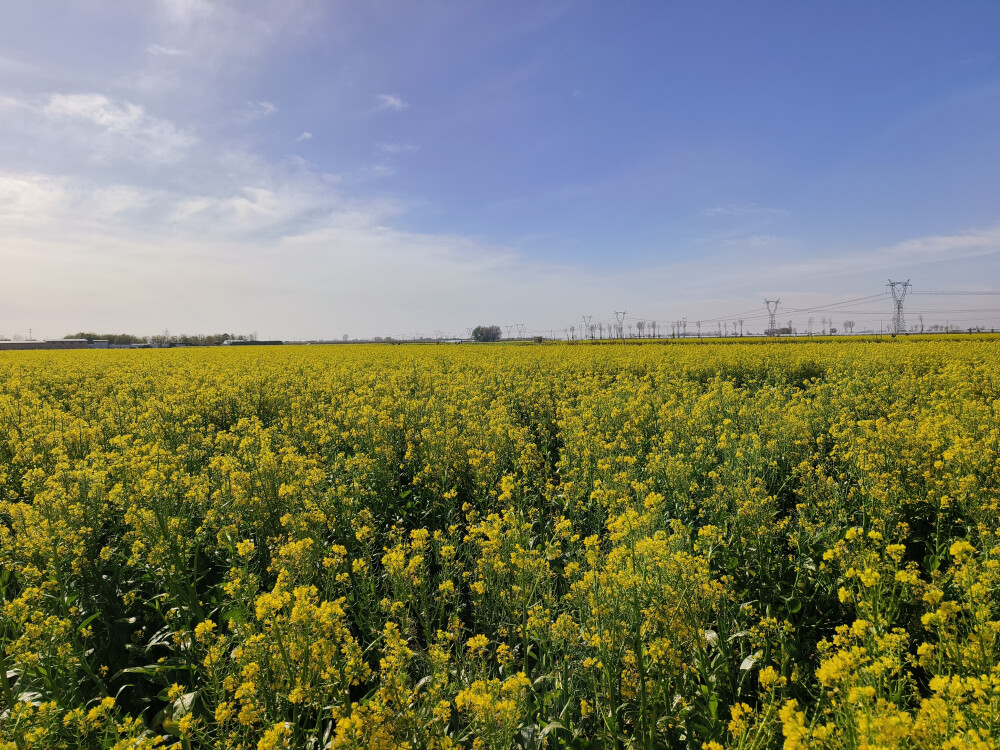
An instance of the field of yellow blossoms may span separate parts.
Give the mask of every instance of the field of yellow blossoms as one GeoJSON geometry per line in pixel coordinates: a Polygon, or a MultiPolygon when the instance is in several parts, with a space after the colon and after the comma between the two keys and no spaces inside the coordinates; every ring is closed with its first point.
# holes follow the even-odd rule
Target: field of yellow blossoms
{"type": "Polygon", "coordinates": [[[717,344],[364,346],[2,353],[0,374],[0,750],[108,748],[710,748],[995,748],[1000,730],[1000,339],[717,344]]]}

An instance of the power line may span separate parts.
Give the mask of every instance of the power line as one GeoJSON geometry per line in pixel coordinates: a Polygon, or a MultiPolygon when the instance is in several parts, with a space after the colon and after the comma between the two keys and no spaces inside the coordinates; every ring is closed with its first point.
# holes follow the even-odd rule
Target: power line
{"type": "Polygon", "coordinates": [[[911,292],[911,294],[916,295],[952,296],[1000,296],[1000,291],[968,291],[964,292],[958,291],[925,291],[921,292],[911,292]]]}
{"type": "MultiPolygon", "coordinates": [[[[873,301],[879,299],[885,299],[890,296],[886,291],[878,294],[844,300],[803,308],[783,308],[788,313],[805,313],[822,311],[827,310],[835,312],[837,307],[864,301],[873,301]]],[[[702,323],[713,323],[742,318],[746,321],[764,320],[769,318],[769,313],[760,311],[760,307],[723,316],[702,319],[702,323]]],[[[665,321],[656,321],[660,324],[665,321]]]]}
{"type": "Polygon", "coordinates": [[[858,302],[867,301],[873,301],[877,299],[884,299],[888,297],[889,293],[880,293],[880,294],[846,300],[805,308],[787,308],[785,312],[792,312],[796,313],[820,311],[858,302]]]}
{"type": "MultiPolygon", "coordinates": [[[[800,316],[816,312],[856,316],[875,320],[886,313],[885,308],[867,309],[863,304],[893,299],[893,316],[890,328],[892,332],[901,333],[906,331],[906,323],[903,314],[903,301],[908,295],[961,297],[966,296],[1000,296],[1000,291],[983,290],[961,291],[944,290],[912,291],[910,280],[894,282],[890,279],[884,292],[799,308],[782,307],[783,314],[800,316]]],[[[766,321],[769,330],[777,330],[777,304],[779,300],[765,300],[765,310],[759,307],[741,312],[710,318],[703,318],[700,323],[710,325],[724,321],[733,321],[734,332],[737,322],[751,324],[766,321]]],[[[616,333],[623,337],[626,321],[643,321],[650,325],[661,326],[673,326],[676,335],[685,336],[686,320],[661,320],[651,316],[639,316],[615,309],[616,333]]],[[[989,307],[985,308],[968,308],[910,309],[906,311],[912,314],[941,316],[946,315],[975,315],[986,316],[986,320],[994,320],[1000,309],[989,307]]],[[[584,316],[584,336],[591,322],[584,316]]],[[[698,326],[699,338],[703,330],[698,326]]]]}

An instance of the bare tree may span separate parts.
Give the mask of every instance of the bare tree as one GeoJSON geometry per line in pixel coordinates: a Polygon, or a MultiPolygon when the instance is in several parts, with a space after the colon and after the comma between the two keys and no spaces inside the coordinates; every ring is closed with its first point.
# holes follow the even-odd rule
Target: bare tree
{"type": "Polygon", "coordinates": [[[815,318],[811,317],[808,320],[808,333],[811,337],[812,336],[814,331],[814,319],[815,318]]]}
{"type": "Polygon", "coordinates": [[[743,335],[743,331],[744,319],[738,319],[739,328],[740,332],[739,334],[741,338],[743,335]]]}
{"type": "Polygon", "coordinates": [[[602,339],[604,338],[604,323],[600,322],[597,325],[598,328],[599,338],[602,339]]]}
{"type": "Polygon", "coordinates": [[[646,327],[645,321],[639,320],[636,324],[637,329],[639,338],[644,338],[645,325],[646,327]]]}
{"type": "Polygon", "coordinates": [[[571,325],[569,328],[570,336],[571,340],[575,340],[576,336],[576,329],[575,325],[571,325]]]}
{"type": "Polygon", "coordinates": [[[851,320],[845,320],[843,324],[844,329],[848,334],[852,333],[855,325],[855,321],[851,320]]]}

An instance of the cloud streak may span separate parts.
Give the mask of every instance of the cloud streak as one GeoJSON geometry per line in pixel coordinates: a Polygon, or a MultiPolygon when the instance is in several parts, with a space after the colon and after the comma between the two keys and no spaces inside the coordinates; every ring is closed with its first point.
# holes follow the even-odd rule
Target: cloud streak
{"type": "Polygon", "coordinates": [[[115,159],[124,156],[134,159],[158,163],[176,162],[197,141],[195,137],[168,120],[149,115],[143,106],[130,102],[113,100],[100,93],[52,94],[41,107],[23,106],[58,126],[65,135],[86,143],[93,158],[115,159]]]}
{"type": "Polygon", "coordinates": [[[708,219],[716,219],[779,218],[788,216],[788,212],[775,208],[762,206],[752,202],[750,203],[737,203],[705,208],[698,212],[697,217],[708,219]]]}
{"type": "Polygon", "coordinates": [[[375,143],[375,152],[379,155],[387,155],[391,156],[405,154],[413,153],[419,150],[419,147],[412,144],[393,141],[388,142],[375,143]]]}
{"type": "Polygon", "coordinates": [[[401,111],[408,108],[409,104],[403,101],[399,96],[392,94],[379,94],[375,96],[377,103],[375,111],[401,111]]]}
{"type": "Polygon", "coordinates": [[[271,115],[277,112],[277,107],[272,102],[263,100],[257,101],[248,101],[247,104],[248,113],[251,118],[264,117],[271,115]]]}
{"type": "Polygon", "coordinates": [[[149,53],[155,55],[171,57],[180,57],[186,54],[184,50],[174,47],[170,47],[157,44],[149,44],[146,49],[149,53]]]}

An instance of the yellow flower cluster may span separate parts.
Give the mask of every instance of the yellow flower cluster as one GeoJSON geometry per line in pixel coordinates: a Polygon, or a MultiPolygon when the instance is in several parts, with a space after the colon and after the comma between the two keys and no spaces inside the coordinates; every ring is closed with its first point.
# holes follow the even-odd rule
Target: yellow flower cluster
{"type": "Polygon", "coordinates": [[[219,750],[570,747],[783,748],[995,748],[1000,722],[1000,339],[944,339],[781,343],[506,346],[345,346],[152,351],[8,352],[0,360],[0,750],[196,748],[219,750]]]}

